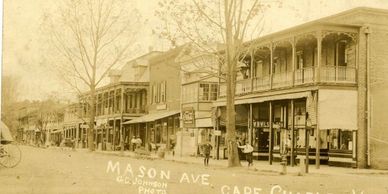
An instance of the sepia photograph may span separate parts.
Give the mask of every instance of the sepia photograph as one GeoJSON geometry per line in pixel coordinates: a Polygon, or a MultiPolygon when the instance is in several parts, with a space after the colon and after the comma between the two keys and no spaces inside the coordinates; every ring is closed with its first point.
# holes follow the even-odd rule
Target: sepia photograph
{"type": "Polygon", "coordinates": [[[113,0],[1,0],[1,65],[0,178],[0,194],[6,194],[388,194],[388,0],[113,0]]]}

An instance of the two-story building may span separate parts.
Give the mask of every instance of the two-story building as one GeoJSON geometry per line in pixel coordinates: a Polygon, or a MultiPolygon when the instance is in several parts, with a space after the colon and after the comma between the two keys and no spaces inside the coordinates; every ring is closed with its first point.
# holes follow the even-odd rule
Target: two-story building
{"type": "MultiPolygon", "coordinates": [[[[95,123],[96,127],[95,136],[95,140],[97,149],[110,150],[117,150],[121,149],[121,146],[127,147],[129,145],[130,137],[130,133],[128,129],[123,127],[123,122],[135,119],[147,113],[147,93],[149,86],[148,59],[159,54],[159,52],[154,51],[130,61],[119,70],[112,70],[109,75],[110,79],[110,83],[96,89],[96,116],[95,123]]],[[[80,98],[87,99],[87,94],[80,98]]]]}
{"type": "MultiPolygon", "coordinates": [[[[287,154],[290,159],[292,165],[305,154],[307,145],[310,157],[318,166],[320,162],[335,165],[381,168],[388,168],[388,153],[384,151],[388,137],[388,133],[384,128],[388,123],[384,118],[387,105],[384,101],[388,95],[386,67],[388,56],[388,22],[388,11],[368,8],[358,8],[317,20],[275,33],[270,34],[249,42],[246,56],[239,66],[239,73],[236,84],[236,126],[239,138],[250,142],[254,148],[254,156],[260,159],[268,159],[271,164],[273,160],[279,160],[282,154],[287,154]]],[[[214,104],[221,112],[225,112],[225,103],[226,85],[221,83],[220,88],[219,99],[214,104]]],[[[221,130],[225,121],[225,114],[221,114],[221,130]]]]}
{"type": "Polygon", "coordinates": [[[149,59],[149,87],[147,95],[148,110],[148,114],[124,123],[126,127],[130,129],[132,138],[140,137],[142,141],[142,145],[151,150],[161,148],[171,150],[176,144],[176,133],[180,126],[180,92],[181,88],[180,81],[180,65],[175,61],[183,47],[179,47],[162,53],[149,59]]]}
{"type": "Polygon", "coordinates": [[[218,145],[218,143],[215,134],[214,110],[212,107],[212,103],[217,100],[218,94],[218,85],[219,79],[216,75],[218,74],[217,67],[215,69],[213,65],[218,63],[216,55],[209,53],[202,53],[192,46],[186,46],[177,59],[181,66],[181,124],[182,130],[177,133],[178,142],[183,142],[177,144],[176,149],[177,153],[184,155],[198,155],[200,152],[200,145],[206,142],[210,142],[214,145],[218,145]]]}

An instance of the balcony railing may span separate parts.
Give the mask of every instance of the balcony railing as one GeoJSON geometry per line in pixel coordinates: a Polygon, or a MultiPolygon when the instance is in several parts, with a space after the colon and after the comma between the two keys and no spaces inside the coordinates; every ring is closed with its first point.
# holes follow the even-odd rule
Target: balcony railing
{"type": "Polygon", "coordinates": [[[253,83],[253,91],[260,91],[269,90],[270,88],[270,76],[268,75],[269,76],[257,77],[253,78],[252,85],[253,83]]]}
{"type": "Polygon", "coordinates": [[[356,70],[354,67],[338,66],[323,66],[321,67],[320,68],[320,78],[321,82],[342,83],[356,83],[356,70]]]}
{"type": "MultiPolygon", "coordinates": [[[[274,88],[291,87],[294,85],[300,85],[305,84],[314,83],[318,81],[316,77],[319,72],[319,82],[328,83],[349,83],[356,84],[356,69],[353,67],[339,66],[341,67],[329,66],[321,66],[318,72],[318,68],[312,67],[308,67],[301,69],[295,70],[295,75],[291,72],[285,72],[277,73],[272,75],[272,88],[271,87],[271,77],[270,75],[248,79],[240,80],[236,81],[236,95],[242,95],[253,92],[257,92],[269,90],[274,88]]],[[[226,83],[221,83],[219,90],[219,97],[226,97],[226,83]]]]}
{"type": "Polygon", "coordinates": [[[306,83],[310,83],[314,82],[315,74],[315,68],[313,67],[308,67],[304,68],[295,70],[295,85],[306,84],[306,83]]]}
{"type": "Polygon", "coordinates": [[[277,73],[273,74],[273,81],[272,86],[273,88],[277,88],[289,86],[292,86],[293,82],[293,72],[289,71],[291,72],[285,72],[277,73]]]}
{"type": "Polygon", "coordinates": [[[236,94],[238,95],[245,94],[251,92],[251,88],[252,82],[251,84],[251,79],[245,79],[243,80],[237,80],[236,83],[236,94]]]}

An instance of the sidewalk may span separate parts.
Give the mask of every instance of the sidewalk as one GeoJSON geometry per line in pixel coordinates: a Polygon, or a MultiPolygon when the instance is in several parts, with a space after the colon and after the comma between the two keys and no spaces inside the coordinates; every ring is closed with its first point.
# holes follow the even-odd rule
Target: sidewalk
{"type": "MultiPolygon", "coordinates": [[[[279,175],[282,170],[283,166],[281,166],[279,162],[273,162],[271,166],[268,161],[254,160],[253,162],[253,166],[248,167],[245,160],[241,161],[241,167],[227,168],[228,162],[227,160],[223,159],[218,160],[214,159],[210,159],[209,164],[209,168],[230,169],[236,171],[240,171],[252,173],[274,175],[279,175]]],[[[188,164],[194,164],[203,165],[203,157],[187,156],[173,156],[169,153],[166,153],[163,159],[159,158],[155,152],[151,153],[151,155],[141,155],[131,151],[106,151],[96,150],[95,153],[113,155],[117,156],[134,158],[138,159],[161,160],[183,163],[188,164]]],[[[315,164],[309,164],[309,175],[342,175],[346,174],[351,175],[388,175],[388,170],[364,169],[349,168],[328,166],[329,165],[320,165],[320,169],[316,169],[315,164]]],[[[292,167],[287,165],[287,175],[292,175],[297,176],[301,175],[301,166],[296,166],[292,167]]],[[[50,147],[50,149],[65,150],[71,150],[71,148],[54,147],[50,147]]],[[[74,151],[89,152],[88,149],[82,149],[78,148],[74,151]]]]}

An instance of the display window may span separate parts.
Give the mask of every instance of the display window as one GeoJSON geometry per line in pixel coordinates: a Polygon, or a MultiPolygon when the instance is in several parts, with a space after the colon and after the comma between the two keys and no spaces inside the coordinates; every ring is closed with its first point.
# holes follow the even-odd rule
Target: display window
{"type": "Polygon", "coordinates": [[[329,145],[329,149],[334,150],[340,150],[349,151],[353,150],[353,132],[348,130],[335,129],[331,129],[330,132],[329,137],[330,141],[329,145]]]}

